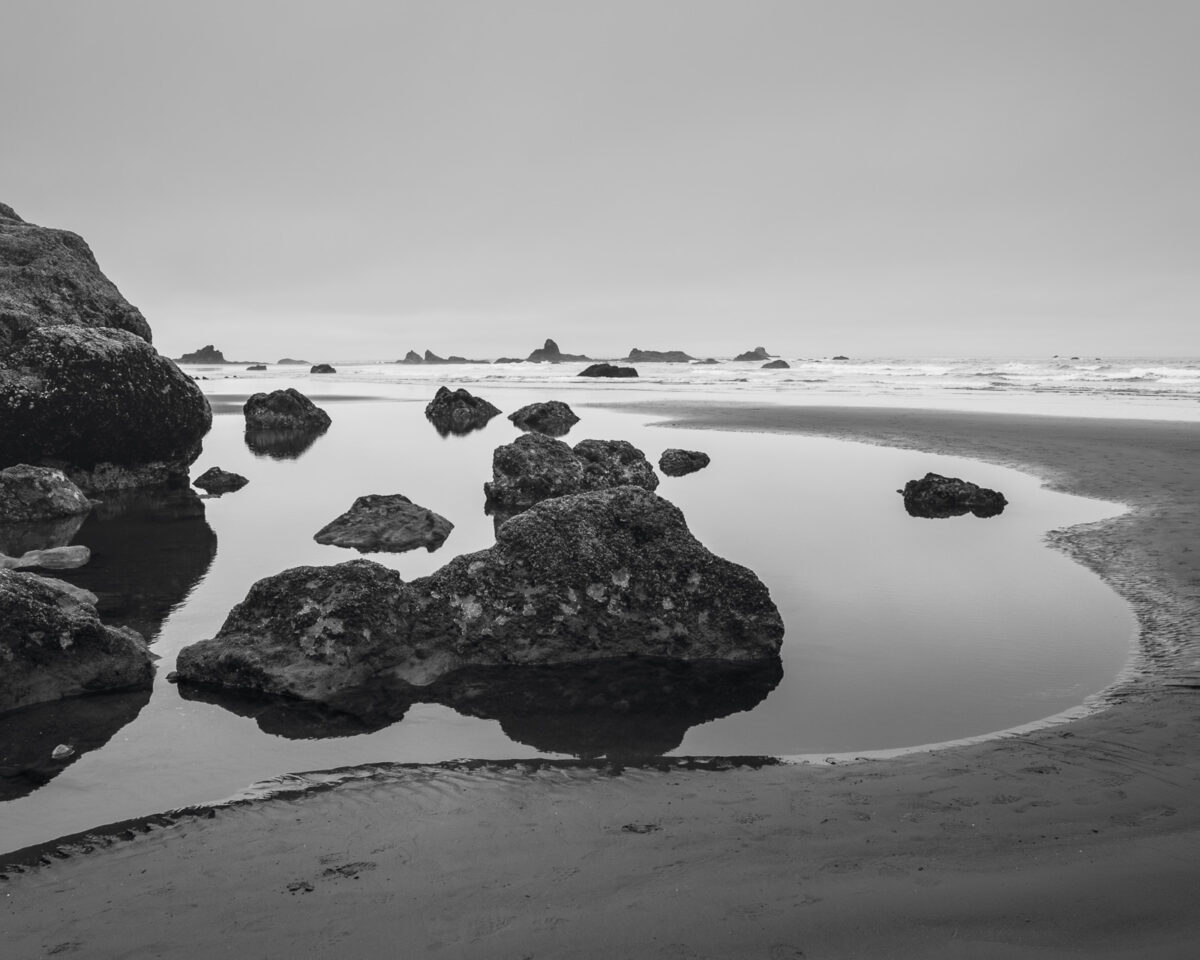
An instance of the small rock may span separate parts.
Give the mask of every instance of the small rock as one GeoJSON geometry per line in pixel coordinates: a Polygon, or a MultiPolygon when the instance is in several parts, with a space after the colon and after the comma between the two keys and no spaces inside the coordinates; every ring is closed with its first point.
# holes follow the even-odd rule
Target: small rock
{"type": "Polygon", "coordinates": [[[452,391],[442,385],[425,409],[425,416],[443,436],[449,434],[464,435],[484,426],[502,411],[483,398],[474,396],[462,388],[452,391]]]}
{"type": "Polygon", "coordinates": [[[734,361],[764,361],[770,359],[770,356],[764,347],[758,346],[752,350],[745,352],[734,357],[734,361]]]}
{"type": "Polygon", "coordinates": [[[246,485],[249,481],[245,477],[231,472],[225,471],[215,466],[210,468],[193,481],[193,485],[209,493],[219,495],[223,493],[235,491],[246,485]]]}
{"type": "Polygon", "coordinates": [[[672,448],[664,451],[660,458],[659,465],[660,470],[667,476],[676,477],[692,473],[704,468],[710,463],[710,458],[706,453],[676,448],[672,448]]]}
{"type": "Polygon", "coordinates": [[[75,752],[74,748],[66,744],[60,744],[53,749],[51,756],[54,760],[59,760],[71,757],[75,752]]]}
{"type": "Polygon", "coordinates": [[[331,365],[324,363],[320,363],[312,366],[310,369],[310,374],[332,374],[336,373],[336,369],[331,365]]]}
{"type": "Polygon", "coordinates": [[[785,361],[781,359],[777,359],[772,361],[767,362],[762,365],[762,369],[790,369],[790,365],[785,361]]]}
{"type": "Polygon", "coordinates": [[[1003,494],[957,478],[949,478],[933,473],[927,473],[923,479],[909,481],[901,491],[906,511],[912,516],[926,518],[946,518],[970,513],[978,517],[985,518],[1000,515],[1008,503],[1003,494]]]}
{"type": "Polygon", "coordinates": [[[265,364],[253,364],[246,367],[246,371],[265,371],[267,368],[265,364]]]}
{"type": "Polygon", "coordinates": [[[555,437],[564,436],[579,419],[565,402],[557,401],[548,401],[530,404],[509,415],[508,419],[521,429],[555,437]]]}
{"type": "Polygon", "coordinates": [[[441,546],[453,528],[453,524],[445,518],[399,494],[389,495],[368,495],[359,497],[348,511],[331,522],[313,536],[317,543],[353,548],[361,551],[402,552],[424,546],[431,552],[441,546]]]}
{"type": "Polygon", "coordinates": [[[578,376],[605,378],[630,378],[639,376],[635,368],[629,367],[623,367],[607,363],[597,363],[589,366],[579,373],[578,376]]]}

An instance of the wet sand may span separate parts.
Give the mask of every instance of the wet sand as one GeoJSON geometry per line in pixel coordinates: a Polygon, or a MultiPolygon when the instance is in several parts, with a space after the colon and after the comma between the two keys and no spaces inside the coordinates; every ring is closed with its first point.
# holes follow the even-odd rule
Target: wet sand
{"type": "Polygon", "coordinates": [[[1051,542],[1098,572],[1134,606],[1141,629],[1136,656],[1095,713],[1076,721],[986,742],[856,762],[664,764],[620,771],[584,764],[455,764],[357,769],[330,787],[329,778],[289,781],[278,798],[177,815],[19,859],[40,864],[8,872],[0,887],[5,956],[34,957],[73,952],[90,957],[733,957],[1193,957],[1200,934],[1200,806],[1193,801],[1200,778],[1200,424],[739,404],[637,404],[651,418],[693,427],[816,433],[978,458],[1026,469],[1059,490],[1126,503],[1129,514],[1049,536],[1051,542]]]}

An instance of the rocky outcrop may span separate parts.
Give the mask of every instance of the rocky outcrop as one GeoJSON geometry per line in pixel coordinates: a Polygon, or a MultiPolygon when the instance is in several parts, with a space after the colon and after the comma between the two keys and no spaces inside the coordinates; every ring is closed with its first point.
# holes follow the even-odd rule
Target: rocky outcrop
{"type": "Polygon", "coordinates": [[[561,401],[547,401],[530,404],[509,415],[508,419],[523,430],[540,433],[552,437],[564,436],[579,419],[567,404],[561,401]]]}
{"type": "Polygon", "coordinates": [[[27,464],[19,464],[0,471],[0,523],[28,522],[45,520],[87,513],[92,508],[92,501],[60,471],[52,468],[31,466],[27,464]]]}
{"type": "Polygon", "coordinates": [[[246,367],[246,371],[265,371],[268,367],[264,364],[251,364],[246,367]]]}
{"type": "Polygon", "coordinates": [[[675,363],[686,363],[697,359],[680,350],[660,351],[633,348],[625,359],[629,362],[652,362],[675,363]]]}
{"type": "Polygon", "coordinates": [[[625,440],[584,440],[572,448],[562,441],[535,433],[518,437],[514,442],[496,448],[493,454],[493,480],[483,485],[490,510],[501,508],[506,512],[520,511],[546,499],[625,485],[635,485],[649,491],[656,490],[659,481],[644,453],[625,440]]]}
{"type": "Polygon", "coordinates": [[[747,351],[734,357],[734,361],[762,361],[769,360],[770,356],[764,347],[759,346],[750,351],[747,351]]]}
{"type": "Polygon", "coordinates": [[[154,667],[145,641],[130,629],[104,626],[92,605],[83,603],[36,575],[0,571],[0,662],[5,663],[0,675],[0,712],[81,694],[150,686],[154,667]]]}
{"type": "Polygon", "coordinates": [[[284,357],[277,361],[276,365],[291,365],[310,366],[310,362],[302,359],[288,358],[284,357]]]}
{"type": "Polygon", "coordinates": [[[709,465],[710,457],[704,452],[672,448],[664,451],[660,458],[659,468],[665,475],[673,477],[681,476],[695,472],[709,465]]]}
{"type": "Polygon", "coordinates": [[[208,469],[193,481],[193,485],[211,494],[217,495],[238,490],[248,483],[248,479],[238,474],[226,471],[219,467],[215,466],[208,469]]]}
{"type": "Polygon", "coordinates": [[[933,473],[927,473],[923,479],[908,481],[903,489],[897,492],[902,494],[906,511],[912,516],[926,518],[945,518],[970,513],[978,517],[987,518],[1001,514],[1008,503],[1003,494],[957,478],[949,478],[933,473]]]}
{"type": "Polygon", "coordinates": [[[555,341],[547,338],[543,347],[532,351],[527,359],[532,362],[548,362],[552,363],[567,362],[583,362],[590,361],[590,358],[584,355],[573,355],[562,352],[555,341]]]}
{"type": "Polygon", "coordinates": [[[425,416],[438,430],[444,436],[450,434],[464,435],[485,426],[490,420],[501,412],[497,407],[480,397],[475,396],[461,388],[452,391],[442,385],[425,408],[425,416]]]}
{"type": "Polygon", "coordinates": [[[597,363],[591,365],[579,372],[578,376],[605,378],[629,378],[638,376],[636,369],[629,367],[623,367],[607,363],[597,363]]]}
{"type": "Polygon", "coordinates": [[[419,364],[424,362],[422,356],[413,350],[408,350],[403,360],[397,361],[398,363],[411,364],[419,364]]]}
{"type": "Polygon", "coordinates": [[[310,374],[333,374],[337,372],[335,368],[329,364],[325,363],[322,363],[311,366],[310,370],[310,374]]]}
{"type": "Polygon", "coordinates": [[[749,570],[713,555],[691,535],[678,508],[640,487],[623,487],[550,500],[503,524],[494,547],[456,558],[432,575],[406,584],[395,571],[363,559],[330,567],[299,567],[257,582],[214,637],[184,648],[178,658],[178,679],[318,700],[335,707],[366,692],[403,697],[463,668],[596,662],[634,657],[678,661],[768,661],[778,657],[784,626],[764,584],[749,570]]]}
{"type": "Polygon", "coordinates": [[[199,364],[224,364],[228,362],[223,355],[222,351],[216,349],[213,345],[209,344],[191,353],[184,353],[178,358],[178,363],[199,364]]]}
{"type": "Polygon", "coordinates": [[[501,357],[493,361],[494,364],[517,364],[526,362],[523,358],[501,357]]]}
{"type": "Polygon", "coordinates": [[[441,546],[453,528],[453,524],[445,518],[399,494],[389,495],[368,495],[357,498],[349,510],[322,528],[313,538],[318,543],[353,548],[363,552],[402,552],[422,547],[431,552],[441,546]]]}
{"type": "Polygon", "coordinates": [[[790,369],[790,364],[781,359],[776,359],[763,364],[761,368],[764,369],[790,369]]]}
{"type": "Polygon", "coordinates": [[[138,309],[127,302],[115,286],[100,270],[92,251],[81,237],[69,231],[43,227],[25,222],[10,206],[0,203],[0,357],[32,330],[51,325],[70,325],[124,330],[148,342],[152,339],[150,327],[138,309]]]}
{"type": "Polygon", "coordinates": [[[0,569],[41,569],[66,570],[80,567],[89,562],[91,554],[88,547],[81,545],[57,546],[28,551],[18,557],[12,557],[0,554],[0,569]]]}
{"type": "Polygon", "coordinates": [[[243,407],[247,430],[297,430],[307,432],[322,432],[330,426],[331,420],[328,414],[295,388],[288,388],[267,393],[257,393],[250,396],[243,407]]]}

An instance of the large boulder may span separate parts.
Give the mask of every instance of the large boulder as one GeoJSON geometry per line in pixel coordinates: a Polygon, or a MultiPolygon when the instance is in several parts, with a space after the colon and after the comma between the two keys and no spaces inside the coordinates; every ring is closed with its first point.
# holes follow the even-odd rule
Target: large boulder
{"type": "Polygon", "coordinates": [[[543,347],[533,350],[526,360],[533,362],[548,362],[552,363],[567,362],[580,362],[591,360],[586,355],[575,355],[563,353],[553,339],[547,339],[543,347]]]}
{"type": "Polygon", "coordinates": [[[243,407],[247,430],[297,430],[309,432],[322,432],[330,426],[332,420],[325,411],[318,407],[307,397],[293,387],[266,393],[257,393],[250,396],[243,407]]]}
{"type": "Polygon", "coordinates": [[[604,362],[592,364],[577,374],[579,376],[601,378],[637,378],[638,374],[635,368],[619,366],[604,362]]]}
{"type": "Polygon", "coordinates": [[[19,464],[0,471],[0,523],[29,522],[72,516],[86,513],[92,508],[92,501],[58,469],[19,464]]]}
{"type": "Polygon", "coordinates": [[[708,466],[711,458],[705,452],[687,450],[676,448],[671,448],[664,451],[660,457],[659,468],[666,476],[677,477],[695,472],[708,466]]]}
{"type": "Polygon", "coordinates": [[[455,671],[470,667],[580,663],[637,657],[679,661],[765,661],[779,656],[784,624],[765,586],[750,570],[713,555],[690,534],[679,508],[640,487],[622,487],[549,500],[503,524],[494,547],[457,558],[430,576],[405,583],[397,572],[363,559],[329,567],[298,567],[257,582],[214,637],[184,648],[178,658],[178,679],[319,700],[336,707],[369,693],[401,699],[455,671]]]}
{"type": "Polygon", "coordinates": [[[142,338],[120,329],[57,324],[31,329],[0,362],[0,465],[21,463],[59,467],[86,492],[179,482],[198,455],[212,416],[209,404],[194,382],[142,338]]]}
{"type": "Polygon", "coordinates": [[[946,518],[970,513],[983,519],[1001,514],[1008,502],[1003,494],[957,478],[949,478],[933,473],[927,473],[924,478],[908,481],[901,491],[906,511],[912,516],[926,518],[946,518]]]}
{"type": "Polygon", "coordinates": [[[357,498],[349,510],[329,523],[314,535],[315,542],[357,549],[361,552],[402,552],[424,546],[431,552],[441,546],[454,527],[449,520],[399,494],[387,495],[368,495],[357,498]]]}
{"type": "Polygon", "coordinates": [[[553,437],[564,436],[580,419],[564,401],[548,401],[529,404],[509,415],[508,419],[522,430],[544,434],[553,437]]]}
{"type": "Polygon", "coordinates": [[[532,432],[519,437],[512,443],[497,447],[493,454],[493,480],[483,486],[489,505],[511,511],[524,509],[546,499],[623,485],[636,485],[653,492],[660,482],[642,452],[627,441],[611,440],[584,440],[572,448],[563,441],[532,432]]]}
{"type": "Polygon", "coordinates": [[[5,666],[0,672],[0,712],[80,694],[145,687],[151,684],[153,673],[152,657],[144,640],[131,629],[104,626],[97,615],[95,607],[56,587],[54,582],[37,576],[0,570],[0,660],[5,666]]]}
{"type": "Polygon", "coordinates": [[[484,426],[502,411],[481,397],[474,396],[464,389],[460,388],[453,391],[442,385],[425,408],[425,416],[443,436],[449,434],[464,435],[484,426]]]}

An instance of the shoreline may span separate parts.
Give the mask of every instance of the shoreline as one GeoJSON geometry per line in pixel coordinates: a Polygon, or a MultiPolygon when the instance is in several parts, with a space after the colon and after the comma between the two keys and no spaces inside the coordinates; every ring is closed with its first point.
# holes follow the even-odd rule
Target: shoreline
{"type": "Polygon", "coordinates": [[[1200,928],[1190,894],[1200,877],[1200,812],[1190,800],[1200,776],[1197,640],[1200,629],[1200,423],[908,410],[640,400],[602,405],[643,412],[663,426],[815,434],[986,460],[1032,473],[1054,489],[1128,505],[1125,515],[1048,535],[1048,542],[1091,569],[1134,607],[1140,629],[1131,666],[1102,695],[1102,707],[1081,718],[1023,733],[843,764],[696,763],[677,759],[621,771],[569,762],[376,767],[371,775],[275,799],[184,813],[83,857],[83,848],[46,853],[46,865],[1,880],[7,935],[21,956],[38,956],[69,943],[91,955],[117,955],[136,942],[149,955],[203,957],[235,947],[269,957],[283,926],[317,955],[364,955],[407,930],[412,956],[716,956],[1191,956],[1200,928]],[[129,917],[161,911],[161,922],[131,931],[129,917]]]}

